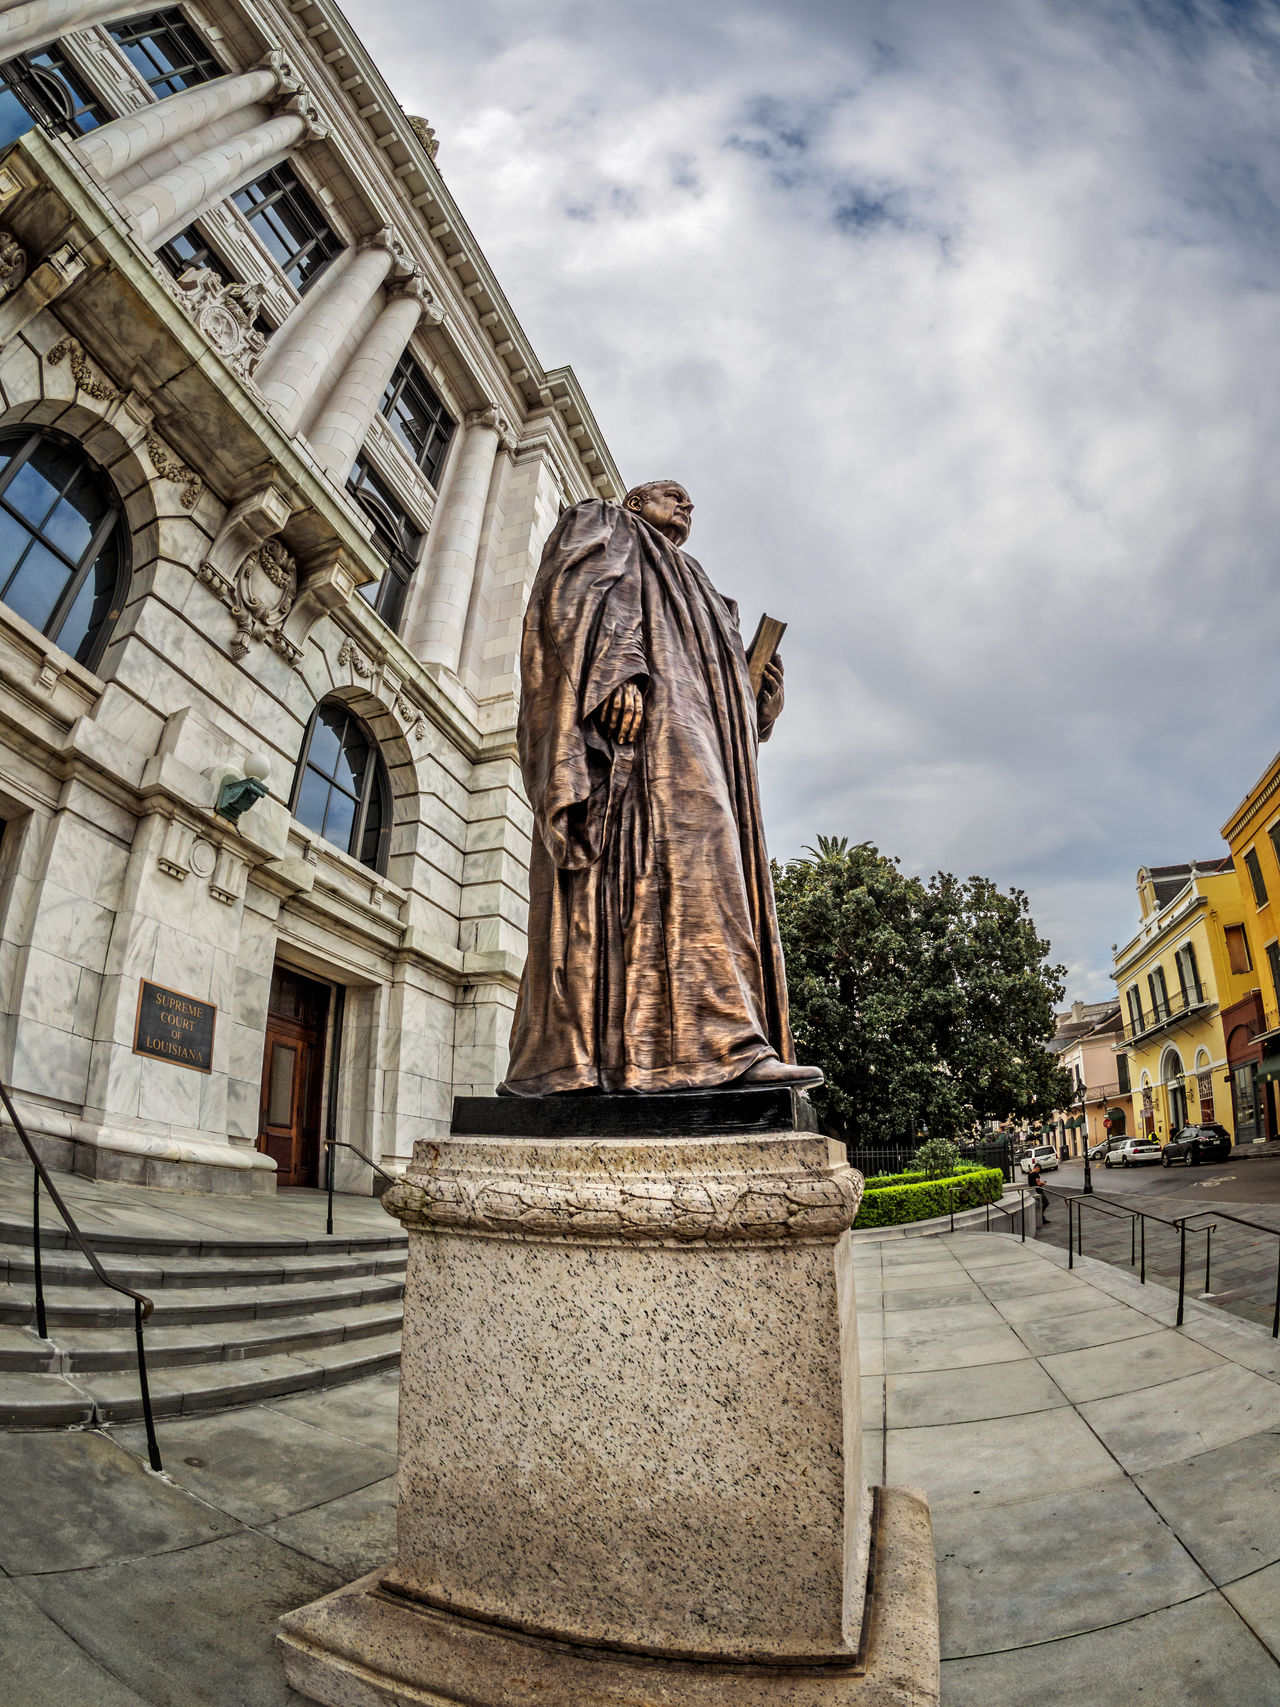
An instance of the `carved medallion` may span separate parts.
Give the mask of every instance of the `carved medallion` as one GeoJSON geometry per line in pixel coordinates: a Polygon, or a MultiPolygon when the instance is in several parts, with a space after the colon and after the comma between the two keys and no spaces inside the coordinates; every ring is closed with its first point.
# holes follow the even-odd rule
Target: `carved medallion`
{"type": "Polygon", "coordinates": [[[223,283],[212,268],[199,267],[186,270],[173,284],[176,294],[211,346],[243,376],[249,376],[261,355],[266,341],[254,324],[262,303],[264,288],[261,284],[223,283]]]}

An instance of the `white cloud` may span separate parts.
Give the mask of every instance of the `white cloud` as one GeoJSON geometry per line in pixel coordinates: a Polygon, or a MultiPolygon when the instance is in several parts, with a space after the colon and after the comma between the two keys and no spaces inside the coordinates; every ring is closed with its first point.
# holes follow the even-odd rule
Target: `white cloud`
{"type": "Polygon", "coordinates": [[[913,869],[979,870],[1025,887],[1080,995],[1105,991],[1109,941],[1132,934],[1135,867],[1215,853],[1220,824],[1280,744],[1280,680],[1272,664],[1280,487],[1271,470],[1280,419],[1280,35],[1275,12],[1242,4],[1061,4],[1059,0],[921,0],[916,4],[618,4],[418,6],[408,43],[400,9],[370,0],[353,17],[408,110],[426,113],[441,134],[441,166],[545,362],[573,363],[627,479],[681,476],[698,502],[693,547],[750,624],[761,606],[787,619],[788,713],[762,763],[774,850],[785,858],[821,832],[873,839],[913,869]]]}

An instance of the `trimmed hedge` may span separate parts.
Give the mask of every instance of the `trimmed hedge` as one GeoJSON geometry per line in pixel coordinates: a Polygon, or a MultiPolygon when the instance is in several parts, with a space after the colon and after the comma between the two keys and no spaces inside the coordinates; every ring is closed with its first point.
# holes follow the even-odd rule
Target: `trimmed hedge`
{"type": "MultiPolygon", "coordinates": [[[[864,1180],[864,1192],[879,1190],[886,1187],[916,1184],[927,1180],[930,1176],[922,1171],[908,1171],[900,1173],[866,1176],[864,1180]]],[[[962,1161],[953,1174],[944,1177],[953,1178],[979,1170],[979,1165],[971,1162],[962,1161]]]]}
{"type": "Polygon", "coordinates": [[[913,1222],[947,1214],[952,1206],[951,1193],[954,1189],[954,1206],[957,1211],[1000,1200],[1004,1184],[1001,1170],[993,1168],[970,1168],[963,1173],[932,1181],[919,1179],[911,1183],[900,1183],[902,1176],[893,1184],[874,1186],[868,1181],[854,1226],[854,1230],[913,1222]]]}

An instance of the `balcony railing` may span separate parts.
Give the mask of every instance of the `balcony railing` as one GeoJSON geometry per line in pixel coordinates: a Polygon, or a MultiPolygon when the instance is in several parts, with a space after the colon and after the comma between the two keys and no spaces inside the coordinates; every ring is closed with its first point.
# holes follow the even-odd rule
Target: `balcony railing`
{"type": "Polygon", "coordinates": [[[1201,992],[1189,992],[1185,995],[1180,991],[1169,996],[1155,1013],[1144,1012],[1141,1029],[1135,1029],[1126,1006],[1125,1021],[1125,1043],[1141,1042],[1197,1015],[1209,1013],[1217,1008],[1217,1002],[1208,998],[1201,992]]]}

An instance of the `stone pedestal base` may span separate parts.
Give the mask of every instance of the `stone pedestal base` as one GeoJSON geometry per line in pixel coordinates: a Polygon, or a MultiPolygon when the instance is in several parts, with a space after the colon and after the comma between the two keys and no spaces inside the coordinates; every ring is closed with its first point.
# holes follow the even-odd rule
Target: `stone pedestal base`
{"type": "Polygon", "coordinates": [[[534,1132],[462,1133],[416,1144],[413,1164],[382,1201],[409,1231],[401,1384],[397,1557],[382,1572],[284,1620],[291,1683],[324,1703],[571,1707],[835,1707],[836,1702],[925,1703],[936,1700],[937,1642],[930,1529],[924,1500],[897,1492],[872,1498],[863,1472],[858,1354],[851,1239],[862,1183],[838,1146],[800,1124],[807,1112],[788,1095],[767,1131],[714,1131],[716,1123],[751,1115],[728,1098],[696,1134],[548,1135],[549,1122],[613,1119],[612,1108],[494,1108],[487,1119],[535,1127],[534,1132]]]}
{"type": "Polygon", "coordinates": [[[327,1707],[601,1707],[934,1707],[939,1699],[939,1645],[933,1543],[927,1501],[912,1489],[879,1490],[861,1649],[852,1663],[815,1667],[680,1662],[549,1640],[437,1610],[384,1587],[380,1570],[283,1619],[281,1642],[288,1681],[295,1690],[327,1707]]]}

